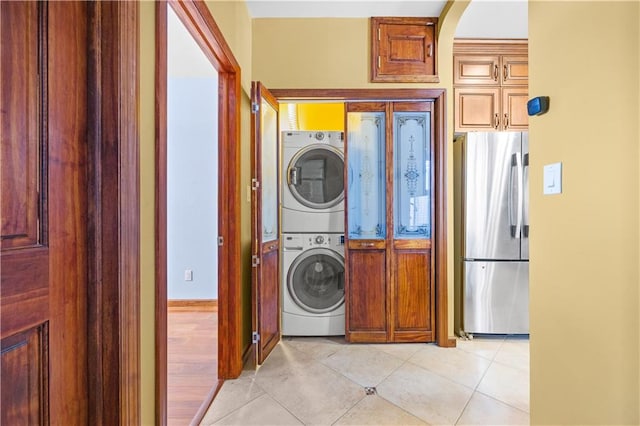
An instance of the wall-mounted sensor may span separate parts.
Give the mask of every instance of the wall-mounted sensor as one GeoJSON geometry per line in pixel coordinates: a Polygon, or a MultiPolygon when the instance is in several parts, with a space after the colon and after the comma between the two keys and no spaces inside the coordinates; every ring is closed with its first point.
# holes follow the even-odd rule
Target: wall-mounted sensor
{"type": "Polygon", "coordinates": [[[539,96],[541,97],[536,97],[532,99],[527,102],[527,110],[529,116],[539,115],[543,114],[547,112],[549,108],[549,96],[539,96]]]}

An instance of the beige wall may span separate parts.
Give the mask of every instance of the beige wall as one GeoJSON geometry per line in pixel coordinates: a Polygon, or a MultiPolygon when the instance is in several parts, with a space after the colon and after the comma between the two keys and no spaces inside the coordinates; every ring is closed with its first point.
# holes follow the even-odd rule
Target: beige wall
{"type": "MultiPolygon", "coordinates": [[[[531,241],[531,414],[533,424],[640,423],[639,363],[640,259],[639,241],[640,157],[640,111],[639,2],[531,2],[529,8],[531,95],[551,95],[550,113],[531,119],[532,180],[531,185],[531,220],[534,231],[531,241]],[[564,194],[556,196],[541,196],[543,164],[563,161],[564,194]]],[[[250,176],[250,121],[248,93],[252,77],[273,88],[332,88],[395,87],[391,85],[368,83],[368,41],[366,20],[332,20],[323,23],[307,20],[304,24],[281,20],[255,20],[252,27],[243,2],[212,2],[207,3],[242,68],[242,198],[243,283],[245,298],[249,293],[247,277],[249,217],[246,189],[250,176]],[[327,63],[325,71],[308,68],[310,64],[327,63]],[[289,36],[293,30],[303,30],[309,37],[289,36]],[[299,61],[292,63],[293,52],[299,61]]],[[[153,155],[154,4],[141,2],[141,207],[142,425],[154,423],[154,392],[153,155]]],[[[450,63],[453,32],[467,1],[451,2],[439,36],[439,85],[405,85],[401,87],[446,87],[450,92],[452,77],[450,63]]],[[[453,327],[453,242],[449,240],[450,335],[453,327]]],[[[448,96],[448,145],[452,143],[453,100],[448,96]]],[[[448,149],[450,188],[452,180],[452,149],[448,149]]],[[[250,317],[249,306],[244,300],[244,319],[250,317]]],[[[453,236],[451,208],[448,233],[453,236]]]]}
{"type": "Polygon", "coordinates": [[[533,424],[640,424],[640,384],[639,271],[639,156],[640,130],[639,126],[640,22],[639,2],[545,2],[529,1],[529,33],[530,95],[550,95],[550,110],[546,115],[530,118],[531,192],[531,420],[533,424]],[[551,196],[542,195],[542,165],[559,161],[563,162],[563,194],[551,196]]]}
{"type": "MultiPolygon", "coordinates": [[[[468,2],[458,1],[447,6],[441,18],[438,41],[438,74],[441,82],[432,84],[391,84],[369,83],[369,22],[368,18],[316,19],[253,19],[253,37],[252,78],[261,81],[269,88],[442,88],[447,89],[447,131],[448,181],[451,188],[453,180],[453,153],[452,149],[453,135],[453,102],[450,96],[452,85],[452,57],[453,37],[458,21],[468,2]]],[[[453,209],[448,209],[448,248],[449,336],[453,335],[453,209]]],[[[452,189],[448,194],[448,204],[452,205],[452,189]]]]}

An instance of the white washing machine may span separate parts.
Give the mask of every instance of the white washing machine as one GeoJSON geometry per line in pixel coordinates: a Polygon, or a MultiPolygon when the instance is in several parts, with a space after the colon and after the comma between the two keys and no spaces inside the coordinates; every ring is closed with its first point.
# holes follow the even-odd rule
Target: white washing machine
{"type": "Polygon", "coordinates": [[[345,334],[345,293],[344,234],[316,233],[318,234],[283,234],[283,291],[282,334],[292,336],[328,336],[345,334]]]}
{"type": "Polygon", "coordinates": [[[344,233],[344,133],[335,131],[282,131],[282,233],[344,233]]]}

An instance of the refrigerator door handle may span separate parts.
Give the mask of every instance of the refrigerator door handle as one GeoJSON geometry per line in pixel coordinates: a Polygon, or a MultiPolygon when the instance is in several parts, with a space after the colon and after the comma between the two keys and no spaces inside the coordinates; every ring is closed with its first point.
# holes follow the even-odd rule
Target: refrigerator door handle
{"type": "Polygon", "coordinates": [[[523,211],[524,206],[523,204],[524,200],[523,193],[523,170],[521,157],[521,153],[516,153],[515,155],[516,161],[518,197],[517,200],[517,212],[516,225],[515,238],[521,238],[522,229],[523,211]]]}
{"type": "Polygon", "coordinates": [[[511,166],[509,169],[509,202],[508,200],[509,208],[509,227],[511,234],[511,238],[518,238],[520,235],[520,229],[522,217],[522,208],[521,210],[522,202],[520,201],[522,190],[521,192],[522,184],[522,168],[520,165],[520,157],[517,152],[516,153],[511,154],[511,166]],[[513,193],[514,168],[516,170],[516,174],[518,195],[518,199],[516,200],[513,193]]]}
{"type": "Polygon", "coordinates": [[[523,157],[523,169],[524,179],[522,211],[523,221],[523,227],[522,232],[523,238],[529,238],[529,221],[526,203],[527,196],[529,184],[529,153],[525,153],[523,157]]]}

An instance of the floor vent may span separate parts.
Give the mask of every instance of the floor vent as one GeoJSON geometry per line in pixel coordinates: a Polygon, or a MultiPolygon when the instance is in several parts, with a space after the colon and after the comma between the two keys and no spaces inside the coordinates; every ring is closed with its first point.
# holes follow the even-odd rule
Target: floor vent
{"type": "Polygon", "coordinates": [[[376,388],[374,387],[365,387],[365,391],[366,395],[375,395],[377,392],[376,388]]]}

